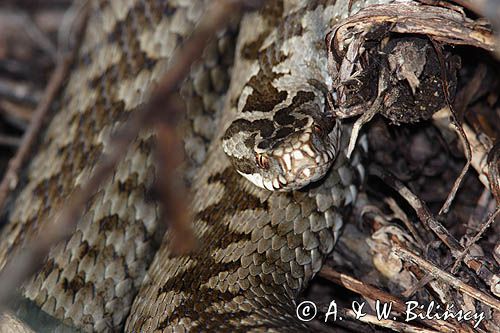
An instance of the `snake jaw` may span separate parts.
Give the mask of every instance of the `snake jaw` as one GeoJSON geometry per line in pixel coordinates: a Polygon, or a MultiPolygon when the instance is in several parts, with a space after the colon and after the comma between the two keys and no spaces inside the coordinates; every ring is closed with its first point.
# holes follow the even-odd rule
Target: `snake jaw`
{"type": "Polygon", "coordinates": [[[235,126],[234,130],[229,130],[223,142],[223,148],[238,172],[255,185],[261,188],[273,191],[290,191],[300,189],[322,178],[327,172],[333,163],[337,154],[336,150],[339,142],[340,127],[327,121],[317,122],[310,120],[303,128],[277,140],[273,144],[261,145],[262,140],[256,140],[251,131],[246,131],[244,126],[235,126]]]}
{"type": "Polygon", "coordinates": [[[337,142],[335,142],[336,136],[324,135],[320,132],[314,130],[306,129],[294,142],[279,150],[274,150],[272,157],[278,160],[281,167],[281,174],[287,183],[278,189],[280,191],[286,191],[299,189],[322,178],[326,173],[334,162],[336,155],[335,147],[337,146],[337,142]]]}
{"type": "Polygon", "coordinates": [[[334,137],[326,135],[320,135],[310,130],[306,130],[300,134],[297,133],[284,144],[272,148],[265,152],[259,152],[259,154],[265,154],[268,164],[266,168],[261,167],[253,172],[249,173],[238,171],[243,176],[257,186],[272,191],[289,191],[299,189],[322,178],[326,173],[335,160],[336,155],[334,137]]]}
{"type": "Polygon", "coordinates": [[[337,154],[336,150],[339,143],[339,131],[340,127],[330,115],[320,112],[310,104],[307,108],[303,106],[288,114],[289,119],[296,119],[295,128],[290,124],[285,122],[290,120],[278,118],[283,124],[276,121],[270,121],[266,118],[249,120],[241,118],[235,120],[227,129],[222,141],[223,148],[236,170],[247,179],[258,187],[273,191],[290,191],[302,188],[313,182],[317,181],[325,175],[334,161],[337,154]]]}

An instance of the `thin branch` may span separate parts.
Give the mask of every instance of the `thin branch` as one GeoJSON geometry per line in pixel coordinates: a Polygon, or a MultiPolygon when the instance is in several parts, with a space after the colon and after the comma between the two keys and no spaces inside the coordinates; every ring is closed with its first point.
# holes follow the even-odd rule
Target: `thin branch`
{"type": "Polygon", "coordinates": [[[453,186],[445,202],[439,212],[439,216],[448,212],[452,202],[466,174],[470,167],[472,159],[472,152],[470,144],[466,134],[458,119],[458,118],[450,103],[449,107],[452,121],[450,121],[461,140],[463,145],[466,159],[466,163],[462,169],[461,172],[455,181],[453,186]]]}
{"type": "Polygon", "coordinates": [[[473,245],[482,237],[484,233],[492,224],[500,212],[500,207],[496,207],[498,208],[491,214],[487,220],[482,226],[478,233],[468,242],[461,254],[458,255],[454,264],[451,270],[452,273],[456,273],[458,269],[459,265],[465,257],[469,251],[472,245],[473,245]]]}
{"type": "Polygon", "coordinates": [[[16,120],[20,123],[26,124],[22,130],[26,130],[27,127],[33,116],[34,110],[27,107],[24,107],[13,103],[6,100],[0,100],[0,112],[7,117],[12,118],[16,120]]]}
{"type": "Polygon", "coordinates": [[[19,19],[20,26],[22,26],[27,34],[33,42],[50,55],[53,61],[58,58],[58,54],[56,46],[52,42],[46,35],[27,14],[23,10],[15,16],[19,19]]]}
{"type": "MultiPolygon", "coordinates": [[[[401,182],[378,166],[371,165],[369,169],[370,173],[378,177],[395,190],[412,206],[422,223],[434,232],[437,236],[450,250],[453,257],[457,258],[464,252],[464,248],[453,235],[451,235],[448,231],[433,215],[428,208],[425,203],[412,192],[401,182]]],[[[495,279],[495,275],[485,265],[469,255],[465,254],[464,261],[468,267],[478,274],[479,277],[489,284],[491,284],[495,279]]]]}
{"type": "Polygon", "coordinates": [[[61,56],[45,90],[44,97],[34,112],[30,124],[25,132],[21,141],[20,146],[15,155],[9,162],[8,168],[0,184],[0,208],[3,207],[8,194],[12,190],[17,186],[19,170],[29,155],[36,139],[43,125],[46,116],[54,99],[57,95],[67,74],[75,54],[71,54],[66,56],[61,56]]]}
{"type": "Polygon", "coordinates": [[[461,140],[463,145],[466,159],[466,163],[462,169],[460,174],[455,181],[449,193],[445,202],[439,211],[439,215],[447,213],[466,174],[470,167],[472,158],[472,150],[468,139],[462,127],[458,116],[453,106],[449,95],[449,91],[446,67],[441,45],[436,42],[432,37],[430,40],[438,57],[440,64],[442,86],[443,94],[451,115],[451,123],[461,140]]]}
{"type": "Polygon", "coordinates": [[[488,172],[487,177],[490,183],[490,187],[493,195],[498,206],[500,206],[500,139],[494,146],[493,146],[488,154],[487,162],[488,172]]]}
{"type": "MultiPolygon", "coordinates": [[[[196,238],[191,227],[191,217],[187,203],[189,202],[186,189],[181,177],[175,177],[175,175],[184,160],[181,137],[176,130],[176,120],[168,119],[161,119],[156,126],[156,132],[157,136],[156,145],[157,173],[155,183],[156,190],[159,194],[162,211],[162,217],[163,225],[168,226],[171,238],[168,244],[170,251],[175,255],[180,255],[189,253],[194,247],[196,242],[196,238]]],[[[183,114],[183,110],[182,103],[175,103],[173,102],[169,112],[180,115],[183,114]]]]}
{"type": "Polygon", "coordinates": [[[368,110],[361,115],[355,122],[352,128],[346,155],[349,159],[356,145],[357,139],[362,126],[369,122],[377,113],[379,113],[383,105],[383,100],[385,95],[383,92],[378,94],[378,95],[368,110]]]}
{"type": "Polygon", "coordinates": [[[417,229],[414,225],[409,219],[405,212],[398,206],[395,200],[391,197],[387,197],[384,201],[389,205],[390,209],[394,212],[394,216],[401,220],[405,226],[410,232],[412,236],[417,242],[421,248],[425,247],[425,243],[417,231],[417,229]]]}
{"type": "MultiPolygon", "coordinates": [[[[487,163],[487,157],[488,153],[486,148],[476,137],[476,133],[466,124],[462,124],[462,127],[470,143],[470,146],[472,150],[472,157],[471,164],[479,176],[478,178],[488,190],[492,184],[490,185],[487,163]]],[[[432,117],[434,123],[440,131],[448,131],[450,130],[456,132],[454,128],[449,128],[453,126],[451,121],[449,118],[449,109],[446,107],[435,113],[432,117]]]]}
{"type": "Polygon", "coordinates": [[[403,260],[412,263],[436,279],[443,281],[473,298],[485,304],[498,311],[500,311],[500,301],[463,282],[452,275],[440,269],[431,263],[423,259],[419,256],[401,247],[394,245],[392,249],[394,254],[403,260]]]}
{"type": "Polygon", "coordinates": [[[20,144],[21,143],[21,139],[18,137],[0,134],[0,146],[5,146],[17,148],[20,144]]]}
{"type": "MultiPolygon", "coordinates": [[[[362,281],[358,280],[353,277],[343,273],[338,272],[329,267],[324,266],[319,273],[320,276],[348,289],[359,294],[364,297],[374,300],[378,300],[384,303],[392,303],[393,308],[396,312],[403,313],[406,311],[406,304],[398,298],[384,291],[367,284],[362,281]]],[[[458,326],[445,321],[432,319],[429,319],[421,322],[441,332],[466,332],[458,326]]]]}
{"type": "Polygon", "coordinates": [[[415,284],[411,286],[406,290],[402,292],[402,296],[408,298],[415,294],[415,293],[429,283],[435,279],[430,275],[428,274],[419,279],[416,284],[415,284]]]}

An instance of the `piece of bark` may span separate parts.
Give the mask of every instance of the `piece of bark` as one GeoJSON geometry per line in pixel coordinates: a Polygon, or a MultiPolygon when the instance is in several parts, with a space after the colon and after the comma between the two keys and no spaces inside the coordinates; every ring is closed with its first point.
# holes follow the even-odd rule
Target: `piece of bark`
{"type": "MultiPolygon", "coordinates": [[[[370,6],[335,26],[326,38],[328,53],[329,69],[334,79],[333,92],[336,96],[334,114],[341,118],[345,118],[362,114],[384,90],[387,95],[383,104],[383,114],[395,122],[412,122],[429,118],[432,113],[440,109],[446,101],[443,95],[440,96],[441,103],[437,103],[432,94],[442,91],[444,87],[440,81],[441,73],[446,74],[446,78],[451,84],[444,83],[453,91],[457,63],[457,59],[443,52],[446,68],[435,62],[438,55],[432,53],[429,41],[443,45],[460,45],[476,47],[489,51],[494,49],[494,40],[492,32],[489,27],[466,17],[460,12],[449,8],[423,5],[416,2],[370,6]],[[401,94],[407,94],[406,104],[398,110],[390,110],[393,105],[401,105],[401,94]],[[405,79],[409,91],[402,92],[401,88],[393,83],[405,79]],[[424,54],[427,61],[418,63],[424,54]],[[424,66],[429,67],[427,73],[424,66]]],[[[447,92],[452,96],[452,91],[447,92]]]]}

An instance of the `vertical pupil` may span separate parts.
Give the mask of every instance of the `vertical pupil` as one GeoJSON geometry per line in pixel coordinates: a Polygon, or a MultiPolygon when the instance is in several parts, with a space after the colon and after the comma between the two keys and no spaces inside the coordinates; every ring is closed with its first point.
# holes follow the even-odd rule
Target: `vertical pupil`
{"type": "Polygon", "coordinates": [[[257,161],[258,165],[262,168],[267,168],[267,165],[265,157],[262,155],[258,155],[257,157],[257,161]]]}

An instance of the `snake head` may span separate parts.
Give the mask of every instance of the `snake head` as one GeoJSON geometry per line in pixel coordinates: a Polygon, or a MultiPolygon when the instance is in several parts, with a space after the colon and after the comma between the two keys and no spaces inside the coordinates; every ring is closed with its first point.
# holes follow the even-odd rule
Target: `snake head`
{"type": "Polygon", "coordinates": [[[289,191],[299,189],[322,178],[330,168],[336,158],[340,135],[340,125],[330,116],[299,113],[294,116],[293,126],[281,124],[273,120],[259,119],[251,121],[247,119],[237,119],[227,129],[223,138],[223,149],[238,172],[254,184],[259,187],[274,191],[289,191]]]}

